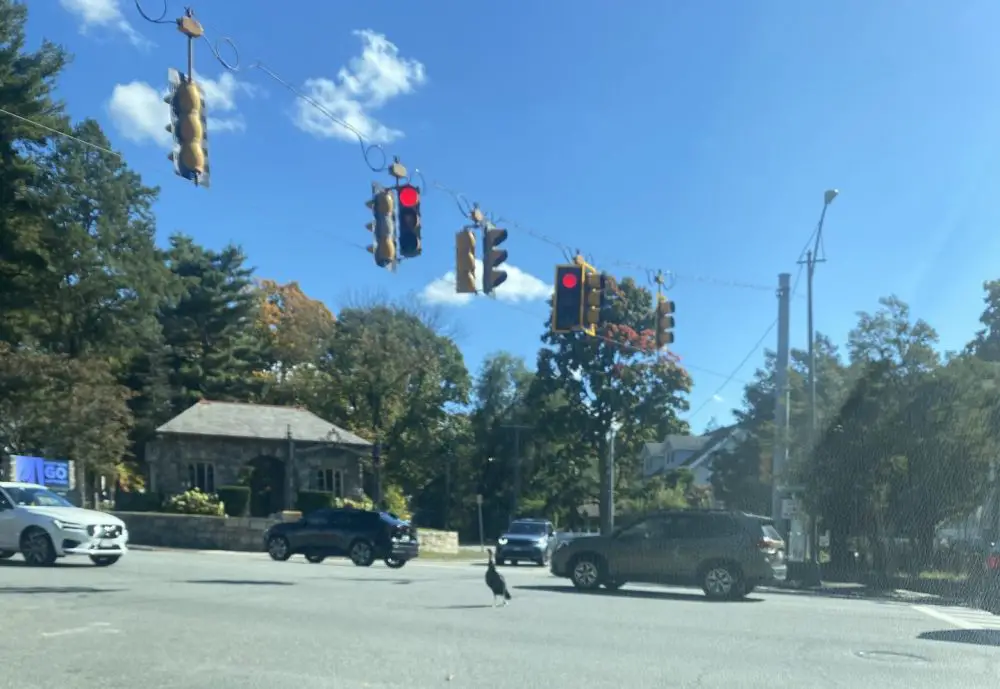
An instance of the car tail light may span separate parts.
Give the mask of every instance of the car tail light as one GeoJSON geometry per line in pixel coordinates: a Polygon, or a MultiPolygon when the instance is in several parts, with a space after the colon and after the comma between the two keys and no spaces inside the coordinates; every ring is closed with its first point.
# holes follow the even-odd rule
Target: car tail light
{"type": "Polygon", "coordinates": [[[757,542],[757,548],[764,552],[773,553],[779,549],[784,545],[781,541],[765,537],[757,542]]]}
{"type": "Polygon", "coordinates": [[[987,558],[987,567],[991,570],[995,570],[1000,569],[1000,555],[996,554],[990,554],[987,558]]]}

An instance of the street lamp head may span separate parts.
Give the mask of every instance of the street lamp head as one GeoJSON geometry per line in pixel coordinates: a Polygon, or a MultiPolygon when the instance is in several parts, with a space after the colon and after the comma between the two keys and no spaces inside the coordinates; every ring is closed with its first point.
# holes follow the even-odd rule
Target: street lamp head
{"type": "Polygon", "coordinates": [[[829,205],[839,194],[839,190],[835,189],[830,189],[825,191],[824,196],[824,201],[825,205],[829,205]]]}

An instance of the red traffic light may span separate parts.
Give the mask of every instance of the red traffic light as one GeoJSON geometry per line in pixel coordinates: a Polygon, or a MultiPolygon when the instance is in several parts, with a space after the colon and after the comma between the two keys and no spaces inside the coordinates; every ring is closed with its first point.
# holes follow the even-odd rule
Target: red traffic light
{"type": "Polygon", "coordinates": [[[420,193],[415,187],[407,185],[400,188],[398,192],[399,204],[404,207],[414,207],[420,203],[420,193]]]}
{"type": "Polygon", "coordinates": [[[567,289],[573,289],[577,287],[579,283],[577,275],[574,273],[570,273],[568,272],[563,275],[561,279],[562,286],[567,289]]]}

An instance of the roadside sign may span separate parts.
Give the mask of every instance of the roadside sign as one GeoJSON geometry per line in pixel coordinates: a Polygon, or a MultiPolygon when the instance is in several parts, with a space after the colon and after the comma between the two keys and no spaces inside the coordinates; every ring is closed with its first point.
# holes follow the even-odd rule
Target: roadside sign
{"type": "Polygon", "coordinates": [[[782,519],[792,519],[799,515],[799,501],[792,498],[782,499],[781,510],[782,519]]]}
{"type": "Polygon", "coordinates": [[[483,496],[482,494],[478,494],[476,495],[476,499],[477,505],[481,506],[483,503],[483,496]]]}

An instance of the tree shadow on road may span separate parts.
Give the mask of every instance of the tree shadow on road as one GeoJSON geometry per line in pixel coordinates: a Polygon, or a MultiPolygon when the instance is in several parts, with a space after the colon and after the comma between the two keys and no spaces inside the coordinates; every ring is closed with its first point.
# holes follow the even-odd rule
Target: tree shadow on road
{"type": "Polygon", "coordinates": [[[424,609],[453,609],[457,610],[462,609],[480,609],[496,607],[490,604],[455,604],[457,605],[434,606],[429,606],[424,609]]]}
{"type": "Polygon", "coordinates": [[[759,598],[746,598],[739,601],[713,601],[702,594],[692,593],[688,594],[669,591],[654,591],[642,589],[631,589],[623,588],[616,591],[609,591],[605,589],[601,589],[591,592],[582,592],[571,586],[535,585],[521,585],[512,587],[517,590],[526,590],[556,593],[572,593],[578,595],[586,595],[604,597],[635,598],[642,599],[685,601],[708,603],[722,602],[727,603],[758,603],[764,600],[759,598]]]}
{"type": "Polygon", "coordinates": [[[113,589],[75,586],[55,587],[37,586],[35,587],[0,587],[0,594],[82,594],[122,592],[127,589],[113,589]]]}
{"type": "Polygon", "coordinates": [[[295,585],[295,582],[280,581],[272,580],[250,580],[228,579],[194,579],[192,580],[186,580],[182,583],[197,584],[237,585],[285,586],[290,586],[295,585]]]}
{"type": "Polygon", "coordinates": [[[793,596],[819,597],[840,600],[867,601],[877,603],[892,603],[915,604],[931,606],[969,606],[970,601],[962,598],[953,596],[941,597],[928,594],[900,594],[895,591],[863,587],[810,589],[797,589],[773,587],[765,587],[761,591],[770,594],[793,596]]]}
{"type": "MultiPolygon", "coordinates": [[[[365,583],[383,583],[399,585],[407,585],[415,583],[412,579],[391,579],[374,577],[368,578],[359,578],[337,577],[336,581],[362,582],[365,583]]],[[[426,580],[425,582],[434,580],[426,580]]]]}
{"type": "Polygon", "coordinates": [[[950,629],[944,630],[925,632],[918,635],[917,639],[989,646],[1000,646],[1000,630],[994,629],[950,629]]]}
{"type": "MultiPolygon", "coordinates": [[[[63,568],[70,568],[93,567],[93,565],[88,559],[72,561],[68,561],[64,560],[58,560],[54,563],[46,567],[50,569],[54,567],[63,568]]],[[[24,567],[33,567],[22,560],[7,559],[5,560],[0,560],[0,568],[5,567],[11,567],[15,568],[24,567]]]]}

